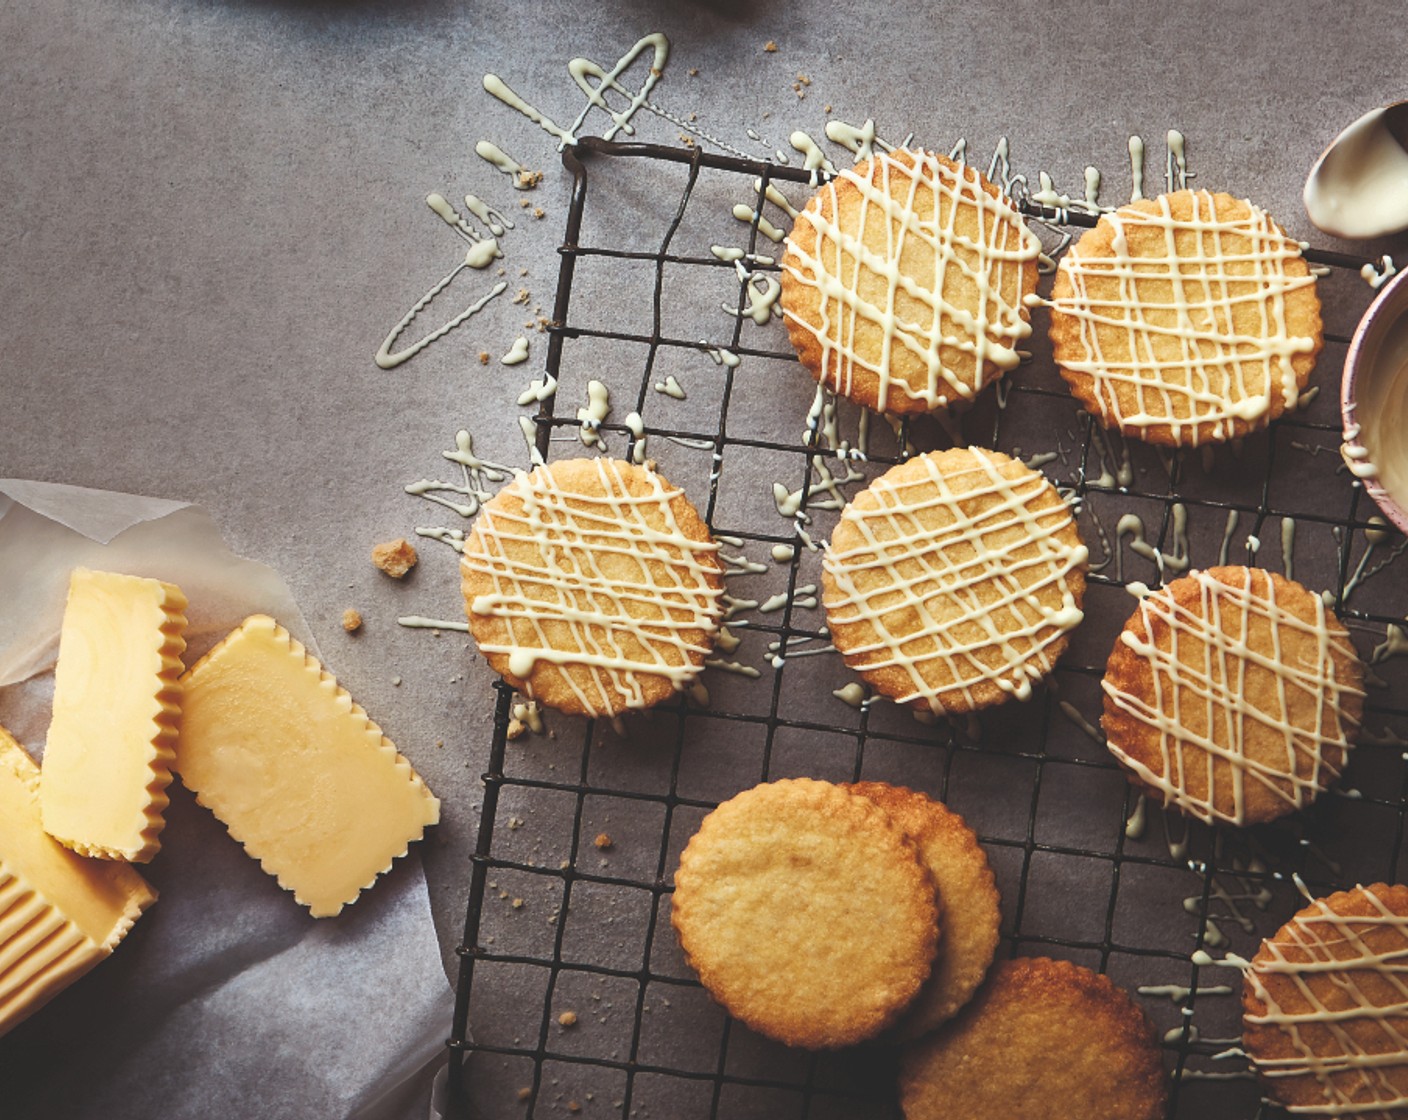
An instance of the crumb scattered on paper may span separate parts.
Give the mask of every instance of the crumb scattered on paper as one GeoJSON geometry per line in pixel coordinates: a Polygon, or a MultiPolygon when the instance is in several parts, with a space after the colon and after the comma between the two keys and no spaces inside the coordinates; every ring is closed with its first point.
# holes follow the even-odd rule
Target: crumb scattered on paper
{"type": "Polygon", "coordinates": [[[375,545],[372,552],[373,563],[378,569],[392,578],[401,579],[415,566],[418,560],[417,552],[412,544],[404,538],[394,540],[375,545]]]}
{"type": "Polygon", "coordinates": [[[361,614],[355,609],[349,608],[344,611],[342,618],[342,626],[345,631],[349,633],[354,633],[360,630],[363,624],[363,620],[361,614]]]}

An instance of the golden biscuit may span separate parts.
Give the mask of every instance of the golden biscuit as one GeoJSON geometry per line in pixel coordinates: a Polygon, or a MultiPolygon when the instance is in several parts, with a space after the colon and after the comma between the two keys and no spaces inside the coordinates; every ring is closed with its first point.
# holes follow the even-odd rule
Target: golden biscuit
{"type": "Polygon", "coordinates": [[[905,1120],[1156,1120],[1166,1113],[1167,1083],[1153,1026],[1141,1010],[1106,977],[1070,963],[1041,958],[1025,958],[999,962],[972,1002],[956,1017],[933,1034],[908,1047],[901,1055],[900,1097],[905,1120]]]}
{"type": "Polygon", "coordinates": [[[1268,1093],[1293,1111],[1387,1120],[1408,1118],[1408,991],[1404,984],[1408,963],[1408,887],[1380,883],[1312,901],[1260,947],[1243,979],[1244,1046],[1268,1093]]]}
{"type": "Polygon", "coordinates": [[[974,711],[1015,696],[1026,699],[1034,682],[1048,673],[1067,644],[1067,633],[1080,622],[1087,554],[1069,509],[1045,477],[1002,453],[970,447],[919,455],[889,470],[844,509],[823,562],[824,601],[830,633],[847,664],[884,696],[938,713],[974,711]]]}
{"type": "Polygon", "coordinates": [[[1018,364],[1018,344],[1030,334],[1025,297],[1035,291],[1040,244],[1007,198],[974,169],[930,152],[901,149],[876,155],[823,186],[796,218],[782,263],[781,301],[790,336],[800,359],[822,385],[866,407],[889,413],[925,412],[971,401],[984,386],[1018,364]]]}
{"type": "Polygon", "coordinates": [[[955,812],[920,792],[879,782],[864,782],[844,787],[880,805],[917,846],[921,860],[936,885],[941,905],[943,933],[930,977],[891,1033],[899,1040],[912,1040],[934,1029],[955,1014],[970,999],[988,973],[999,939],[1000,899],[988,860],[974,833],[955,812]]]}
{"type": "Polygon", "coordinates": [[[1054,358],[1076,398],[1107,427],[1158,445],[1187,446],[1230,440],[1262,427],[1296,405],[1322,346],[1322,324],[1315,280],[1298,246],[1257,206],[1225,194],[1186,190],[1132,203],[1102,217],[1061,260],[1050,303],[1054,358]]]}
{"type": "Polygon", "coordinates": [[[874,1036],[896,1020],[929,975],[939,937],[935,888],[912,843],[878,804],[835,785],[805,778],[762,784],[738,795],[708,815],[681,855],[670,917],[687,959],[705,987],[729,1013],[758,1032],[789,1045],[818,1049],[840,1048],[874,1036]]]}
{"type": "Polygon", "coordinates": [[[595,716],[648,707],[687,687],[702,669],[721,616],[722,573],[711,534],[683,493],[653,471],[614,459],[583,459],[552,463],[519,476],[485,504],[463,547],[462,583],[471,632],[490,665],[523,694],[565,712],[595,716]]]}
{"type": "Polygon", "coordinates": [[[1129,770],[1131,781],[1162,801],[1199,820],[1243,825],[1268,821],[1302,808],[1340,775],[1363,708],[1363,669],[1345,630],[1318,594],[1273,573],[1241,566],[1195,571],[1143,599],[1116,642],[1105,674],[1103,727],[1112,755],[1129,770]]]}

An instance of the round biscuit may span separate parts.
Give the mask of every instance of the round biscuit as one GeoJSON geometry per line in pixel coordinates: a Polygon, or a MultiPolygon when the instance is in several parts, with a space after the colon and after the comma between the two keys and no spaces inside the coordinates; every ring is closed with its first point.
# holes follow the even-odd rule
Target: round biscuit
{"type": "Polygon", "coordinates": [[[918,455],[890,469],[847,505],[834,531],[823,564],[823,596],[829,630],[846,663],[882,695],[937,713],[970,712],[1016,697],[1027,699],[1034,684],[1049,672],[1067,645],[1069,631],[1080,622],[1087,555],[1070,509],[1042,474],[999,452],[973,447],[918,455]]]}
{"type": "Polygon", "coordinates": [[[566,713],[611,717],[663,701],[694,681],[710,652],[721,616],[722,570],[710,532],[684,494],[654,471],[619,460],[596,458],[555,462],[520,475],[485,503],[463,546],[462,589],[471,632],[490,666],[525,695],[566,713]]]}
{"type": "Polygon", "coordinates": [[[929,151],[901,149],[877,154],[822,186],[796,217],[782,262],[781,302],[790,337],[801,361],[822,385],[870,409],[896,414],[932,411],[970,402],[986,384],[1017,365],[1019,344],[1031,333],[1025,299],[1035,291],[1040,243],[1008,199],[975,169],[929,151]]]}
{"type": "Polygon", "coordinates": [[[1049,304],[1054,361],[1080,403],[1105,426],[1154,444],[1180,447],[1232,440],[1265,426],[1295,404],[1306,384],[1324,340],[1316,284],[1299,246],[1253,203],[1222,193],[1185,190],[1131,203],[1105,215],[1061,259],[1049,304]]]}
{"type": "Polygon", "coordinates": [[[942,914],[943,933],[930,977],[890,1034],[898,1041],[908,1041],[928,1033],[956,1014],[978,989],[992,963],[1000,935],[1000,898],[989,862],[975,835],[958,814],[921,792],[880,782],[863,782],[844,787],[880,805],[917,846],[921,860],[936,885],[942,914]]]}
{"type": "Polygon", "coordinates": [[[1346,631],[1319,595],[1274,573],[1243,567],[1219,567],[1192,572],[1143,599],[1116,641],[1105,673],[1103,728],[1110,751],[1127,770],[1131,781],[1165,804],[1208,823],[1254,824],[1272,820],[1304,807],[1340,775],[1363,707],[1363,668],[1346,631]]]}
{"type": "Polygon", "coordinates": [[[935,888],[912,843],[881,807],[836,785],[809,779],[787,779],[745,790],[710,813],[687,845],[676,873],[670,918],[688,960],[705,987],[729,1013],[759,1033],[789,1045],[815,1049],[841,1048],[877,1035],[896,1020],[929,975],[940,933],[935,888]]]}
{"type": "Polygon", "coordinates": [[[992,1120],[1001,1116],[1031,1120],[1158,1120],[1165,1115],[1168,1088],[1153,1024],[1125,993],[1104,976],[1067,962],[1040,958],[1021,958],[997,963],[979,993],[957,1017],[902,1052],[899,1081],[900,1100],[906,1120],[992,1120]]]}
{"type": "Polygon", "coordinates": [[[1408,1119],[1408,1012],[1405,1008],[1404,963],[1408,956],[1408,886],[1378,883],[1312,901],[1263,944],[1243,976],[1243,1045],[1268,1094],[1292,1110],[1390,1120],[1408,1119]]]}

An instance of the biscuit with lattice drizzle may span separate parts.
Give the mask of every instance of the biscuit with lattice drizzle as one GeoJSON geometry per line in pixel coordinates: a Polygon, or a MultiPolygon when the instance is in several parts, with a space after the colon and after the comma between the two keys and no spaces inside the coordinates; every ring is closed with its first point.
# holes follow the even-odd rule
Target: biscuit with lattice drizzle
{"type": "Polygon", "coordinates": [[[930,152],[902,149],[877,154],[823,186],[796,218],[782,263],[781,301],[789,335],[801,361],[823,386],[867,407],[895,414],[931,411],[971,401],[984,386],[1018,364],[1018,345],[1030,334],[1025,298],[1035,291],[1040,244],[1008,199],[976,170],[930,152]]]}
{"type": "Polygon", "coordinates": [[[824,599],[830,633],[845,662],[884,696],[938,713],[974,711],[1014,696],[1025,699],[1066,648],[1068,632],[1080,622],[1087,556],[1070,510],[1044,476],[1002,453],[974,447],[922,454],[890,469],[843,510],[823,563],[824,599]]]}
{"type": "Polygon", "coordinates": [[[1298,244],[1252,203],[1221,193],[1184,191],[1130,204],[1103,216],[1062,259],[1049,304],[1054,358],[1077,399],[1107,427],[1158,445],[1187,446],[1230,440],[1262,427],[1296,405],[1322,346],[1322,324],[1315,282],[1298,244]]]}
{"type": "Polygon", "coordinates": [[[1000,962],[971,1003],[955,1019],[901,1053],[900,1100],[906,1120],[1065,1120],[1155,1120],[1166,1115],[1167,1082],[1153,1025],[1127,994],[1102,975],[1071,963],[1043,958],[1024,958],[1000,962]]]}
{"type": "Polygon", "coordinates": [[[1243,1045],[1268,1093],[1295,1113],[1400,1120],[1408,1116],[1408,887],[1379,883],[1314,900],[1264,943],[1243,976],[1243,1045]]]}
{"type": "Polygon", "coordinates": [[[895,1021],[929,975],[940,933],[935,888],[914,846],[885,810],[867,798],[828,783],[805,778],[761,784],[734,797],[708,815],[683,852],[676,876],[670,917],[686,957],[705,987],[730,1014],[758,1032],[789,1045],[821,1050],[849,1046],[879,1033],[895,1021]]]}
{"type": "Polygon", "coordinates": [[[1130,780],[1166,804],[1200,820],[1244,825],[1268,821],[1304,807],[1340,775],[1363,709],[1363,668],[1342,625],[1317,594],[1274,573],[1243,567],[1217,567],[1193,572],[1143,599],[1114,645],[1103,683],[1105,697],[1102,724],[1112,754],[1129,772],[1130,780]]]}
{"type": "Polygon", "coordinates": [[[880,805],[916,845],[922,862],[935,882],[941,904],[943,933],[930,977],[891,1033],[897,1040],[911,1040],[926,1034],[954,1015],[973,995],[989,970],[999,940],[1000,898],[988,860],[976,837],[960,816],[921,792],[880,782],[863,782],[844,787],[880,805]]]}
{"type": "Polygon", "coordinates": [[[553,463],[521,474],[485,504],[463,546],[462,584],[471,632],[491,667],[527,696],[565,712],[605,717],[654,705],[689,685],[702,669],[721,619],[722,569],[710,532],[682,491],[651,470],[613,459],[580,459],[553,463]]]}

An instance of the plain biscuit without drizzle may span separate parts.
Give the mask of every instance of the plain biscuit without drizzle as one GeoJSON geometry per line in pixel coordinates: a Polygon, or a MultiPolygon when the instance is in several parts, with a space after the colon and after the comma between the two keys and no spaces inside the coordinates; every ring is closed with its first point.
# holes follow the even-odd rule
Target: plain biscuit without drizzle
{"type": "Polygon", "coordinates": [[[929,975],[940,934],[934,885],[913,844],[884,809],[865,797],[829,783],[807,779],[791,779],[755,786],[724,803],[706,817],[681,856],[670,917],[687,958],[707,990],[733,1016],[760,1033],[786,1044],[813,1049],[840,1048],[874,1036],[895,1022],[929,975]]]}
{"type": "Polygon", "coordinates": [[[1021,958],[997,963],[985,985],[957,1017],[901,1053],[900,1098],[905,1120],[1158,1120],[1165,1116],[1168,1087],[1155,1030],[1145,1014],[1109,978],[1068,962],[1041,958],[1021,958]]]}
{"type": "Polygon", "coordinates": [[[972,997],[990,968],[999,939],[1000,898],[989,862],[975,835],[958,814],[921,792],[880,782],[864,782],[844,787],[880,805],[916,845],[922,862],[935,882],[941,904],[943,932],[930,978],[891,1032],[897,1040],[912,1040],[934,1029],[955,1014],[972,997]]]}

